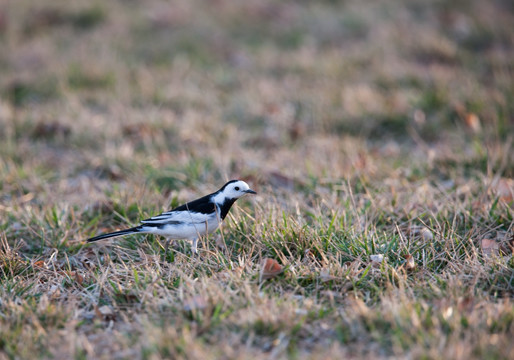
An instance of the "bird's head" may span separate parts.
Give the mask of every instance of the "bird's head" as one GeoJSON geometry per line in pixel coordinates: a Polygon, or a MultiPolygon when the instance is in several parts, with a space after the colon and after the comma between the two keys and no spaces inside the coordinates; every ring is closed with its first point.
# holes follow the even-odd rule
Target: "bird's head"
{"type": "Polygon", "coordinates": [[[241,180],[231,180],[224,185],[220,190],[220,194],[222,194],[224,198],[229,199],[237,199],[247,194],[256,194],[255,190],[250,189],[249,185],[245,182],[241,180]]]}

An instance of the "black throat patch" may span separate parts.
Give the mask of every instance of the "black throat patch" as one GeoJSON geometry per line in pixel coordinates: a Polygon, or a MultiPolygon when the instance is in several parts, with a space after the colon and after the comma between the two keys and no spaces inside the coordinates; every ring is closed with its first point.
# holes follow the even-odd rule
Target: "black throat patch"
{"type": "Polygon", "coordinates": [[[224,219],[228,213],[231,207],[237,199],[225,199],[223,203],[219,206],[220,208],[220,215],[222,220],[224,220],[224,219]]]}

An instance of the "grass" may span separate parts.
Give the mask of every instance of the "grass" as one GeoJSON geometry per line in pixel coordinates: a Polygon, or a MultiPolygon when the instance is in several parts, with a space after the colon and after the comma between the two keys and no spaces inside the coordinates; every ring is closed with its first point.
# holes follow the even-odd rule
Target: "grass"
{"type": "Polygon", "coordinates": [[[190,358],[315,358],[509,359],[514,349],[514,263],[511,247],[513,231],[514,124],[512,60],[514,48],[513,9],[508,1],[483,2],[331,1],[311,3],[260,1],[202,3],[188,0],[164,4],[154,0],[128,6],[123,2],[85,4],[57,1],[50,6],[21,0],[0,6],[0,351],[0,358],[190,358]],[[260,194],[238,201],[222,229],[200,243],[201,258],[190,257],[190,243],[178,240],[165,260],[162,239],[152,236],[132,236],[88,245],[83,240],[98,233],[121,228],[212,191],[231,178],[244,178],[260,194]],[[277,261],[285,271],[261,281],[261,265],[267,257],[277,261]]]}

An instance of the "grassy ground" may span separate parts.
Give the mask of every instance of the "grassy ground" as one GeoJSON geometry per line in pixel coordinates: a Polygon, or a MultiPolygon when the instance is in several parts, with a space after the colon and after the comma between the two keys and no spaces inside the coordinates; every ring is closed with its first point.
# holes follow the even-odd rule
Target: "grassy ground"
{"type": "Polygon", "coordinates": [[[20,0],[0,3],[0,358],[139,358],[152,359],[167,358],[320,358],[508,359],[514,352],[513,198],[514,194],[514,8],[510,1],[331,1],[309,2],[261,1],[182,1],[38,2],[20,0]],[[158,237],[136,236],[85,245],[84,238],[137,223],[141,219],[212,191],[231,178],[245,179],[260,195],[238,201],[223,229],[201,243],[201,259],[190,257],[189,243],[180,242],[166,260],[158,237]],[[284,271],[264,280],[262,265],[266,258],[278,261],[284,271]]]}

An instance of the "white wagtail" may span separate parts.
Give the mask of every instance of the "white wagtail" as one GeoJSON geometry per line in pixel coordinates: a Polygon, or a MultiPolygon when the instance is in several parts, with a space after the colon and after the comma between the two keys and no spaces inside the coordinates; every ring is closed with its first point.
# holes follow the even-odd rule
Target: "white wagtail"
{"type": "Polygon", "coordinates": [[[225,184],[222,188],[215,192],[177,207],[171,210],[145,220],[141,220],[141,225],[127,229],[100,235],[87,239],[88,243],[103,239],[137,233],[149,233],[163,236],[167,239],[165,249],[165,256],[166,256],[170,241],[176,239],[185,239],[192,240],[192,250],[193,254],[197,254],[197,244],[199,237],[211,233],[217,229],[228,213],[231,207],[237,199],[247,194],[256,194],[256,192],[250,189],[246,182],[239,180],[231,180],[225,184]]]}

